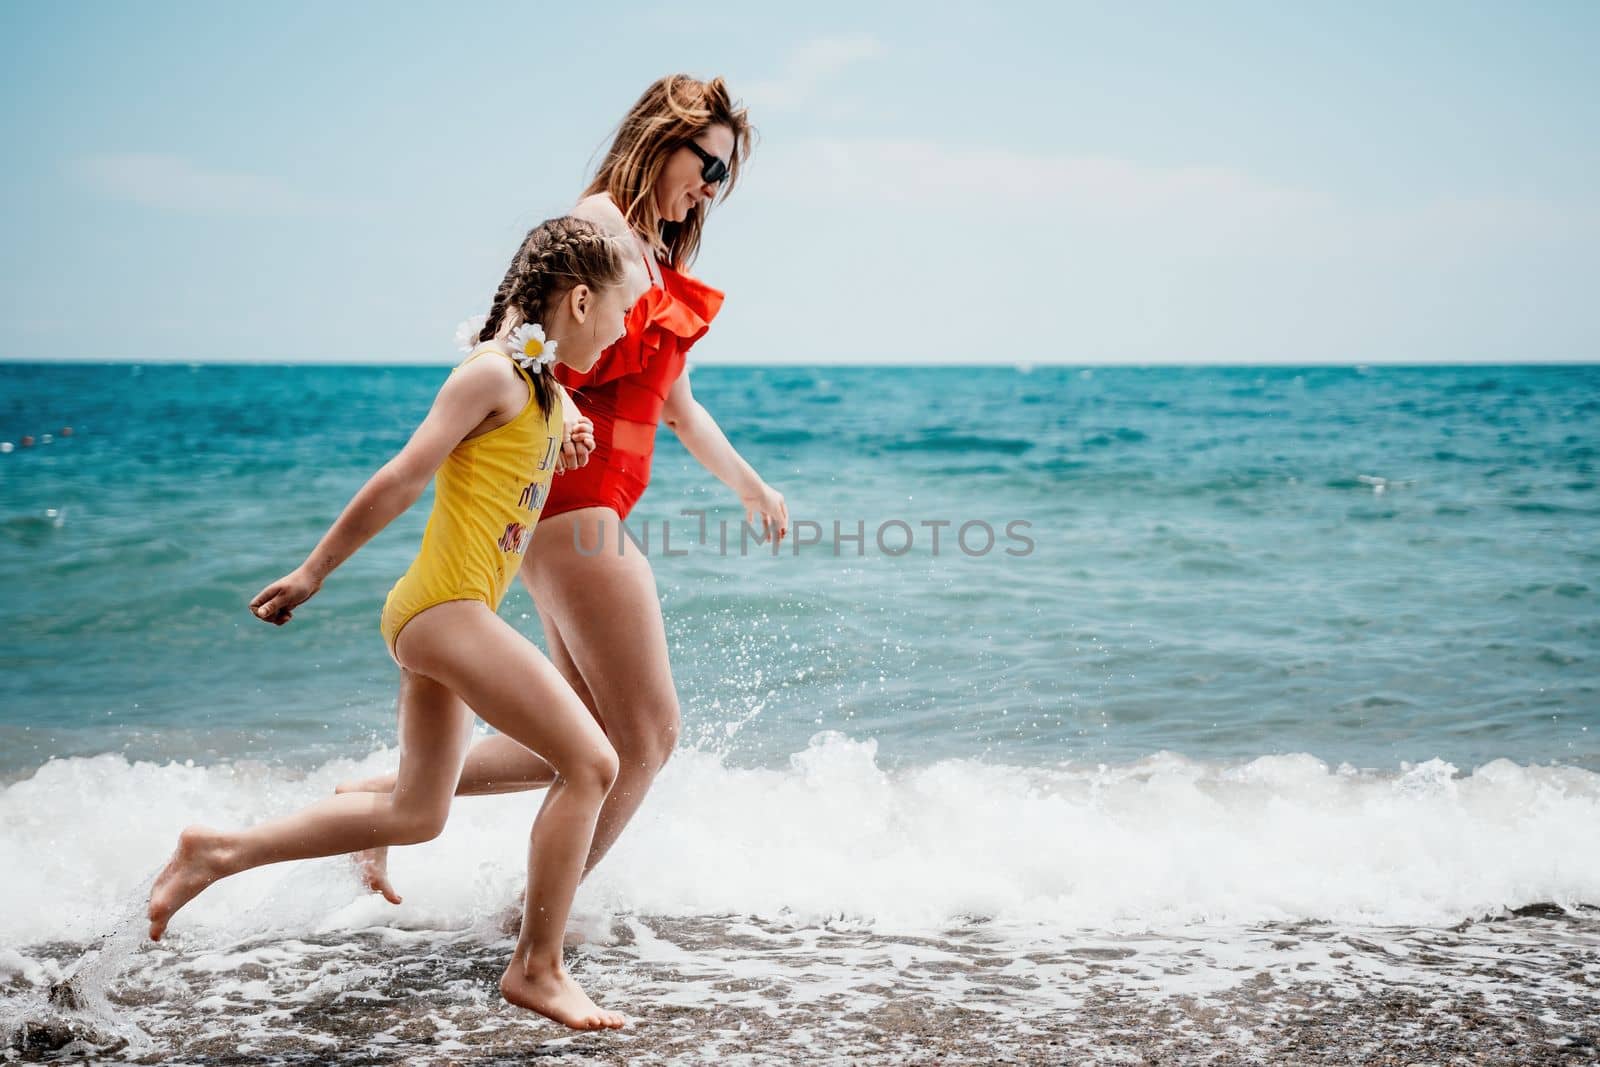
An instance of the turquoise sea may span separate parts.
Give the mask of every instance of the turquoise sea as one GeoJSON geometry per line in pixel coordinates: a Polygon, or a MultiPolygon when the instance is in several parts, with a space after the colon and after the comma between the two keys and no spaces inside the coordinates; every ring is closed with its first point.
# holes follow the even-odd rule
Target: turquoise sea
{"type": "MultiPolygon", "coordinates": [[[[992,369],[712,368],[695,375],[696,393],[820,541],[772,558],[751,542],[740,557],[738,504],[662,432],[655,483],[636,514],[635,533],[649,520],[689,737],[743,765],[783,760],[823,727],[874,739],[892,763],[978,756],[1004,762],[1121,761],[1165,749],[1208,760],[1298,751],[1374,769],[1439,757],[1466,767],[1498,757],[1600,769],[1600,369],[992,369]],[[969,556],[956,541],[961,524],[976,520],[994,531],[991,551],[969,556]],[[671,523],[675,556],[661,554],[661,521],[671,523]]],[[[389,736],[393,672],[375,628],[383,597],[419,543],[427,499],[345,568],[296,625],[281,632],[254,622],[241,606],[260,586],[297,563],[361,481],[405,441],[441,379],[436,368],[0,366],[0,441],[56,432],[57,441],[0,457],[1,775],[14,781],[53,756],[124,753],[131,759],[258,759],[305,767],[389,736]]],[[[532,609],[520,586],[503,610],[518,620],[532,609]]],[[[982,524],[964,538],[974,552],[987,544],[982,524]]]]}
{"type": "MultiPolygon", "coordinates": [[[[1104,1051],[1086,1020],[1128,1011],[1129,1047],[1176,1058],[1231,1040],[1242,1062],[1278,1062],[1289,1011],[1365,1012],[1363,1028],[1394,1043],[1438,1038],[1428,1012],[1486,1012],[1528,1063],[1593,1053],[1600,956],[1600,367],[710,367],[694,370],[694,390],[816,543],[740,547],[738,503],[662,431],[653,484],[630,524],[653,555],[684,714],[684,741],[640,819],[578,897],[591,939],[575,965],[602,995],[655,1022],[610,1046],[644,1062],[816,1052],[897,1062],[899,1041],[950,1039],[944,1063],[1003,1047],[1025,1062],[1104,1051]],[[905,1015],[897,1031],[872,1021],[891,1003],[905,1015]]],[[[14,1055],[49,1055],[50,1034],[139,1061],[223,1062],[229,1048],[291,1063],[331,1041],[389,1063],[556,1038],[496,1006],[480,976],[499,956],[533,798],[464,801],[444,838],[395,858],[402,909],[364,899],[339,861],[248,875],[199,899],[157,951],[126,935],[141,889],[186,821],[243,823],[299,805],[344,777],[392,766],[394,671],[376,630],[383,597],[418,545],[428,498],[358,555],[281,631],[251,619],[245,601],[299,561],[363,479],[395,451],[428,407],[443,367],[0,365],[0,613],[0,868],[0,1006],[51,1030],[12,1031],[14,1055]],[[44,992],[107,933],[97,1004],[68,1019],[44,992]],[[262,1021],[266,1003],[297,1005],[295,1020],[262,1021]]],[[[518,586],[501,612],[540,641],[531,601],[518,586]]]]}

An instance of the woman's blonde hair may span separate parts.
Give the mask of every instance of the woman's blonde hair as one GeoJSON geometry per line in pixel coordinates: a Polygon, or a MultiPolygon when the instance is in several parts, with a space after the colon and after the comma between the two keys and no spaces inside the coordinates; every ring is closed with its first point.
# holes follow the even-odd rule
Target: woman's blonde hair
{"type": "Polygon", "coordinates": [[[680,224],[662,220],[654,196],[654,186],[671,154],[708,128],[719,125],[729,127],[735,139],[726,177],[714,199],[724,199],[735,186],[742,164],[749,155],[755,133],[744,107],[735,104],[722,77],[703,82],[682,73],[660,78],[647,89],[618,125],[601,165],[584,196],[607,192],[622,212],[630,227],[649,242],[657,255],[665,258],[677,270],[691,264],[697,254],[705,219],[698,204],[680,224]]]}

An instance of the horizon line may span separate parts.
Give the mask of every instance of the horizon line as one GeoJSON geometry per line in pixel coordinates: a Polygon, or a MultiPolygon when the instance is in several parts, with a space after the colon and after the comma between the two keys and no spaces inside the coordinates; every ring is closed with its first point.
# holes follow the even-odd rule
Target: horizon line
{"type": "MultiPolygon", "coordinates": [[[[1187,367],[1230,367],[1263,369],[1392,367],[1397,368],[1440,367],[1565,367],[1600,366],[1600,357],[1548,358],[1509,361],[1492,359],[1405,359],[1317,360],[1286,362],[1243,359],[1198,360],[1166,359],[1138,360],[1019,360],[980,362],[864,359],[857,361],[834,360],[820,361],[777,360],[759,361],[690,361],[689,370],[723,367],[734,368],[837,368],[1000,369],[1018,370],[1057,369],[1187,367]]],[[[396,361],[364,361],[304,359],[253,359],[197,360],[174,357],[116,360],[71,357],[44,359],[0,356],[0,366],[94,366],[117,367],[161,366],[216,367],[313,367],[390,369],[401,368],[451,368],[459,361],[402,360],[396,361]]]]}

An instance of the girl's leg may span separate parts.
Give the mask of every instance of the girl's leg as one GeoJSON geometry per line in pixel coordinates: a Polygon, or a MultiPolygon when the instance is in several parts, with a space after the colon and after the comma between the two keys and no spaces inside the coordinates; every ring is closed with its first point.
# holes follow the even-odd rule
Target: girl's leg
{"type": "MultiPolygon", "coordinates": [[[[456,790],[455,796],[493,795],[548,787],[556,778],[555,772],[543,758],[503,734],[494,734],[476,741],[469,749],[456,790]]],[[[540,607],[539,613],[546,632],[551,661],[591,713],[595,713],[594,701],[550,615],[540,607]]],[[[388,792],[394,790],[396,773],[389,773],[338,784],[335,792],[388,792]]]]}
{"type": "MultiPolygon", "coordinates": [[[[543,758],[504,734],[495,734],[478,741],[469,749],[456,790],[455,796],[491,795],[549,787],[556,778],[555,772],[543,758]]],[[[402,900],[387,874],[388,847],[382,846],[360,852],[354,858],[359,874],[370,891],[383,895],[390,903],[399,904],[402,900]]],[[[551,619],[541,610],[550,650],[550,659],[592,714],[594,710],[593,701],[551,619]]],[[[335,792],[390,792],[397,781],[394,772],[339,784],[335,792]]]]}
{"type": "Polygon", "coordinates": [[[653,573],[646,556],[618,530],[618,516],[607,508],[586,508],[541,520],[521,571],[538,607],[553,652],[559,647],[572,661],[573,670],[588,689],[587,703],[595,711],[619,757],[619,776],[603,807],[585,866],[586,873],[604,857],[640,806],[650,786],[676,746],[679,727],[679,706],[671,672],[663,619],[653,573]],[[605,526],[604,550],[584,556],[576,547],[597,544],[597,523],[605,526]],[[620,537],[625,551],[616,551],[620,537]]]}
{"type": "MultiPolygon", "coordinates": [[[[455,796],[493,795],[548,787],[556,780],[556,773],[544,759],[504,734],[494,734],[477,741],[469,750],[455,792],[455,796]]],[[[388,845],[361,850],[353,858],[360,877],[370,891],[381,894],[391,903],[399,905],[402,899],[388,877],[388,845]]],[[[387,793],[395,788],[397,774],[389,773],[367,779],[343,783],[336,786],[336,793],[387,793]]]]}
{"type": "MultiPolygon", "coordinates": [[[[437,679],[471,705],[482,718],[511,739],[540,754],[557,773],[531,830],[528,858],[528,886],[522,928],[513,958],[500,981],[506,999],[576,1028],[618,1027],[624,1023],[620,1015],[598,1009],[563,969],[561,952],[565,927],[602,805],[617,776],[617,756],[602,730],[558,672],[533,645],[480,603],[452,602],[432,608],[415,618],[402,633],[395,652],[406,667],[437,679]]],[[[351,793],[344,797],[382,795],[351,793]]]]}
{"type": "MultiPolygon", "coordinates": [[[[608,508],[587,508],[544,518],[538,524],[521,572],[539,610],[555,665],[601,722],[618,755],[621,769],[615,786],[607,798],[585,866],[585,874],[605,856],[642,803],[645,795],[675,746],[679,727],[679,706],[672,678],[659,599],[648,559],[629,541],[618,555],[619,517],[608,508]],[[587,548],[599,544],[596,523],[604,523],[604,550],[585,556],[575,548],[575,527],[587,548]]],[[[499,737],[481,739],[468,754],[458,794],[503,791],[514,781],[535,789],[547,772],[540,757],[499,737]]],[[[398,899],[386,876],[386,858],[373,851],[358,860],[370,887],[393,901],[398,899]]],[[[388,787],[387,776],[350,784],[350,788],[388,787]]]]}
{"type": "Polygon", "coordinates": [[[175,911],[216,880],[263,864],[352,852],[378,845],[422,842],[437,836],[446,821],[455,782],[470,738],[471,713],[464,703],[435,680],[402,670],[399,702],[400,762],[396,788],[391,794],[349,793],[327,798],[297,813],[233,833],[196,826],[183,830],[175,853],[154,884],[149,901],[150,937],[158,941],[175,911]]]}

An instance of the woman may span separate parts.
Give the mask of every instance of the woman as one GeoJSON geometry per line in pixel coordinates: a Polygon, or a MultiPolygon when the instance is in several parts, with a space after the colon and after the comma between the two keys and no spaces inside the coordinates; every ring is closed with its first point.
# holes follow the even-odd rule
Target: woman
{"type": "MultiPolygon", "coordinates": [[[[594,425],[594,444],[587,463],[557,476],[520,572],[541,617],[551,659],[600,723],[619,756],[619,775],[602,808],[585,867],[585,875],[608,852],[638,808],[677,743],[679,711],[653,572],[645,556],[618,528],[648,484],[655,431],[663,420],[693,457],[737,495],[752,522],[758,515],[765,535],[782,540],[788,530],[786,501],[735,450],[711,415],[693,398],[684,357],[718,312],[724,295],[684,273],[698,251],[708,207],[731,191],[750,149],[752,129],[720,77],[706,83],[678,73],[653,83],[625,116],[594,179],[572,213],[634,241],[651,287],[628,314],[626,335],[587,374],[561,369],[556,374],[594,425]]],[[[508,736],[495,734],[474,744],[463,768],[457,795],[496,793],[548,786],[557,777],[547,763],[508,736]]],[[[387,879],[385,852],[366,853],[361,861],[369,886],[397,904],[400,899],[387,879]]],[[[394,775],[339,786],[340,791],[391,791],[394,775]]]]}

